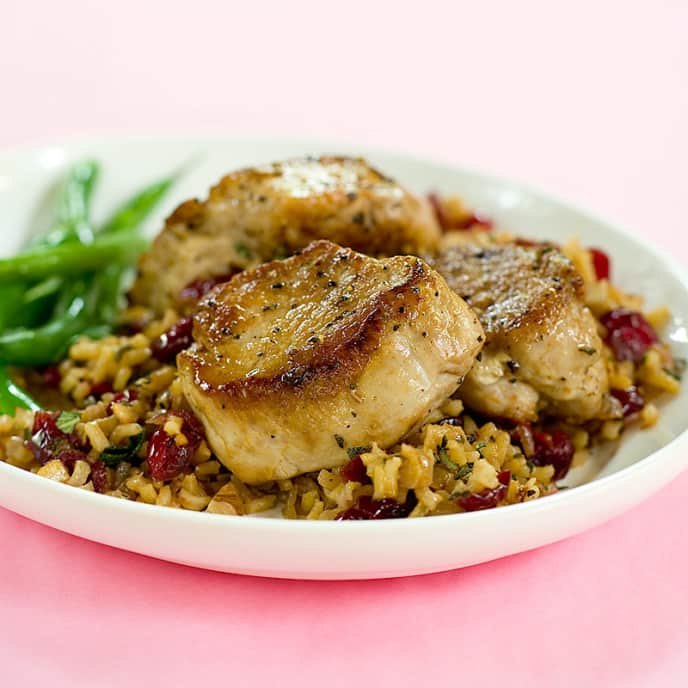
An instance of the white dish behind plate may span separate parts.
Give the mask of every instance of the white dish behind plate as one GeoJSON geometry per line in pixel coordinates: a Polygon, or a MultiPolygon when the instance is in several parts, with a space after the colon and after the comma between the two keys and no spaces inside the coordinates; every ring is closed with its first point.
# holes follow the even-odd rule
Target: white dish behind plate
{"type": "MultiPolygon", "coordinates": [[[[685,413],[688,385],[675,397],[663,403],[659,423],[651,430],[627,432],[616,454],[570,473],[569,484],[581,486],[529,503],[480,512],[421,519],[366,522],[309,522],[267,518],[232,517],[171,509],[114,499],[55,483],[0,462],[0,504],[32,519],[86,538],[159,558],[205,568],[256,575],[308,579],[376,578],[427,573],[470,565],[547,544],[590,528],[628,509],[670,481],[688,464],[688,417],[685,413]]],[[[584,244],[601,247],[611,254],[615,281],[625,288],[645,295],[650,305],[669,304],[674,316],[667,333],[678,356],[688,356],[688,281],[686,271],[642,241],[585,212],[516,183],[401,155],[320,141],[181,137],[165,139],[100,140],[27,150],[0,155],[0,254],[11,255],[40,220],[40,211],[60,170],[69,162],[89,155],[102,161],[104,171],[96,194],[95,213],[97,220],[139,186],[193,159],[193,166],[176,187],[160,212],[147,225],[153,234],[176,203],[190,196],[205,197],[209,188],[225,171],[297,155],[333,152],[364,155],[384,171],[421,193],[431,189],[460,194],[469,204],[504,227],[524,235],[561,241],[576,233],[584,244]]]]}

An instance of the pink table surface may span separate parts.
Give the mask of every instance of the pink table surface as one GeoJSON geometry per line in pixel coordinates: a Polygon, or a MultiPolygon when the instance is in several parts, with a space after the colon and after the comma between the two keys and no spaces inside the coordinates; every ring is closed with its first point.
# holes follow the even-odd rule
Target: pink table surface
{"type": "MultiPolygon", "coordinates": [[[[168,2],[38,2],[5,0],[0,7],[0,147],[60,140],[85,133],[182,130],[313,133],[418,152],[523,178],[615,217],[688,263],[685,210],[688,140],[688,3],[675,1],[553,3],[541,1],[424,3],[185,3],[181,9],[168,2]]],[[[469,569],[411,579],[332,583],[263,580],[189,569],[83,541],[0,510],[0,686],[273,685],[687,686],[688,680],[688,553],[688,473],[629,513],[593,531],[549,547],[469,569]]]]}

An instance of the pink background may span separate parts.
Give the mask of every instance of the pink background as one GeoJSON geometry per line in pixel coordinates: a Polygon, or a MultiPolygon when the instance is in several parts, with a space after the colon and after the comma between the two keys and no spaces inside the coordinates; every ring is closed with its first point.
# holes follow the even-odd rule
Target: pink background
{"type": "MultiPolygon", "coordinates": [[[[39,2],[4,0],[0,6],[0,147],[60,140],[85,133],[173,130],[294,132],[331,136],[418,152],[522,178],[617,218],[688,262],[688,243],[685,238],[688,131],[688,4],[679,0],[559,3],[543,0],[504,2],[404,3],[347,2],[213,3],[197,0],[175,10],[169,2],[39,2]]],[[[10,686],[250,685],[351,685],[684,686],[688,680],[688,559],[686,543],[688,473],[622,518],[566,542],[471,569],[417,578],[374,582],[314,583],[254,579],[190,569],[111,549],[68,536],[0,509],[0,538],[4,551],[0,572],[0,684],[10,686]]]]}

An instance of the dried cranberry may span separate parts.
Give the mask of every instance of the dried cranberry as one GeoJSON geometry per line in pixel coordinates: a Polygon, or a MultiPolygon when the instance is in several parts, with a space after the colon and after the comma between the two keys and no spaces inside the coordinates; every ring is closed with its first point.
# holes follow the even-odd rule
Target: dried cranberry
{"type": "Polygon", "coordinates": [[[186,437],[187,443],[183,445],[178,445],[173,436],[168,435],[162,427],[155,430],[149,440],[147,452],[147,459],[150,472],[153,478],[159,480],[168,480],[174,478],[190,466],[191,460],[203,439],[203,429],[197,419],[191,414],[185,411],[176,411],[164,414],[155,419],[155,423],[162,426],[171,416],[180,416],[183,420],[181,431],[186,437]]]}
{"type": "Polygon", "coordinates": [[[138,398],[138,393],[136,389],[129,388],[119,392],[115,394],[110,405],[110,406],[115,403],[128,403],[136,401],[138,398]]]}
{"type": "Polygon", "coordinates": [[[406,501],[403,505],[393,499],[386,498],[381,500],[374,500],[369,496],[363,496],[359,497],[354,506],[336,516],[336,520],[377,520],[401,518],[407,517],[411,512],[418,502],[414,492],[410,491],[407,495],[406,501]]]}
{"type": "Polygon", "coordinates": [[[91,386],[90,394],[95,397],[102,397],[104,394],[113,392],[113,388],[111,383],[106,381],[102,381],[104,382],[96,383],[91,386]]]}
{"type": "Polygon", "coordinates": [[[482,492],[468,495],[458,500],[458,505],[466,511],[474,511],[492,508],[496,507],[506,496],[511,475],[510,471],[502,471],[497,476],[499,483],[497,487],[483,490],[482,492]]]}
{"type": "Polygon", "coordinates": [[[471,228],[477,228],[479,227],[485,230],[490,230],[493,226],[492,220],[489,219],[481,215],[473,213],[465,220],[464,228],[468,229],[471,228]]]}
{"type": "Polygon", "coordinates": [[[193,341],[192,336],[192,330],[193,322],[192,318],[182,318],[151,344],[151,350],[153,357],[161,362],[169,362],[174,360],[178,353],[189,347],[193,341]]]}
{"type": "Polygon", "coordinates": [[[532,456],[535,450],[532,426],[530,422],[526,422],[518,425],[515,429],[511,431],[511,441],[520,446],[527,458],[528,457],[532,456]]]}
{"type": "Polygon", "coordinates": [[[611,389],[610,391],[611,395],[621,402],[624,417],[626,418],[634,415],[642,410],[645,405],[645,400],[638,390],[636,386],[632,386],[624,389],[611,389]]]}
{"type": "Polygon", "coordinates": [[[180,292],[180,299],[185,302],[194,303],[198,301],[216,286],[225,282],[229,281],[236,271],[224,274],[195,280],[186,285],[180,292]]]}
{"type": "Polygon", "coordinates": [[[39,463],[44,464],[57,457],[57,453],[69,449],[69,437],[57,427],[56,420],[58,414],[47,412],[38,412],[35,414],[31,439],[27,442],[27,446],[32,452],[34,456],[39,463]]]}
{"type": "Polygon", "coordinates": [[[488,230],[492,228],[492,221],[477,214],[473,213],[461,218],[452,218],[446,213],[442,199],[437,193],[429,193],[427,198],[431,206],[437,221],[443,231],[458,230],[466,230],[479,227],[483,229],[488,230]]]}
{"type": "Polygon", "coordinates": [[[67,449],[60,452],[57,457],[66,467],[72,470],[76,461],[80,460],[87,461],[87,455],[83,452],[76,449],[67,449]]]}
{"type": "Polygon", "coordinates": [[[108,487],[109,477],[107,468],[102,461],[97,461],[91,465],[91,478],[95,491],[99,493],[104,493],[108,487]]]}
{"type": "Polygon", "coordinates": [[[598,280],[605,279],[609,279],[610,275],[610,260],[607,254],[601,250],[596,248],[590,248],[589,251],[591,255],[592,261],[596,276],[598,280]]]}
{"type": "Polygon", "coordinates": [[[61,379],[61,374],[57,366],[51,366],[44,369],[42,375],[45,386],[56,389],[60,387],[61,379]]]}
{"type": "Polygon", "coordinates": [[[621,308],[610,311],[600,318],[600,321],[607,331],[605,342],[612,350],[617,360],[639,362],[651,345],[658,341],[657,334],[642,314],[638,312],[621,308]]]}
{"type": "Polygon", "coordinates": [[[569,438],[566,433],[560,430],[557,430],[551,433],[540,431],[533,431],[534,453],[529,459],[534,465],[539,466],[552,465],[554,468],[554,480],[562,479],[569,471],[573,457],[574,452],[574,448],[569,438]]]}
{"type": "Polygon", "coordinates": [[[359,454],[350,459],[341,469],[341,476],[347,481],[354,481],[362,484],[366,484],[371,482],[367,474],[366,468],[359,454]]]}

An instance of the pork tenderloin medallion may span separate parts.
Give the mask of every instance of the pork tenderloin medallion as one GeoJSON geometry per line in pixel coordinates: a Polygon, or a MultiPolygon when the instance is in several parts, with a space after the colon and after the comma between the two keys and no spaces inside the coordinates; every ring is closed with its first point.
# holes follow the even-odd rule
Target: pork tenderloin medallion
{"type": "Polygon", "coordinates": [[[268,263],[239,274],[213,290],[202,300],[194,317],[193,345],[177,357],[185,397],[206,428],[208,440],[217,457],[244,482],[258,484],[344,464],[348,459],[347,449],[378,443],[385,448],[394,444],[415,428],[457,388],[481,348],[485,336],[476,316],[435,271],[419,258],[404,256],[376,260],[326,241],[317,241],[290,259],[268,263]]]}
{"type": "Polygon", "coordinates": [[[132,300],[162,313],[168,306],[183,312],[188,306],[179,295],[187,284],[206,278],[227,275],[277,257],[287,256],[316,239],[326,239],[371,255],[417,254],[434,248],[442,234],[429,204],[424,198],[417,197],[360,158],[326,156],[319,158],[293,159],[264,166],[240,170],[226,176],[214,187],[206,201],[190,200],[180,205],[168,219],[149,252],[140,259],[138,277],[131,291],[132,300]]]}
{"type": "Polygon", "coordinates": [[[457,395],[474,410],[489,415],[520,421],[535,421],[541,412],[580,423],[595,418],[615,417],[621,408],[610,395],[606,365],[602,355],[603,347],[593,315],[583,302],[583,282],[571,262],[552,246],[526,247],[507,243],[487,248],[468,245],[449,246],[427,260],[477,313],[486,332],[486,345],[457,395]]]}

